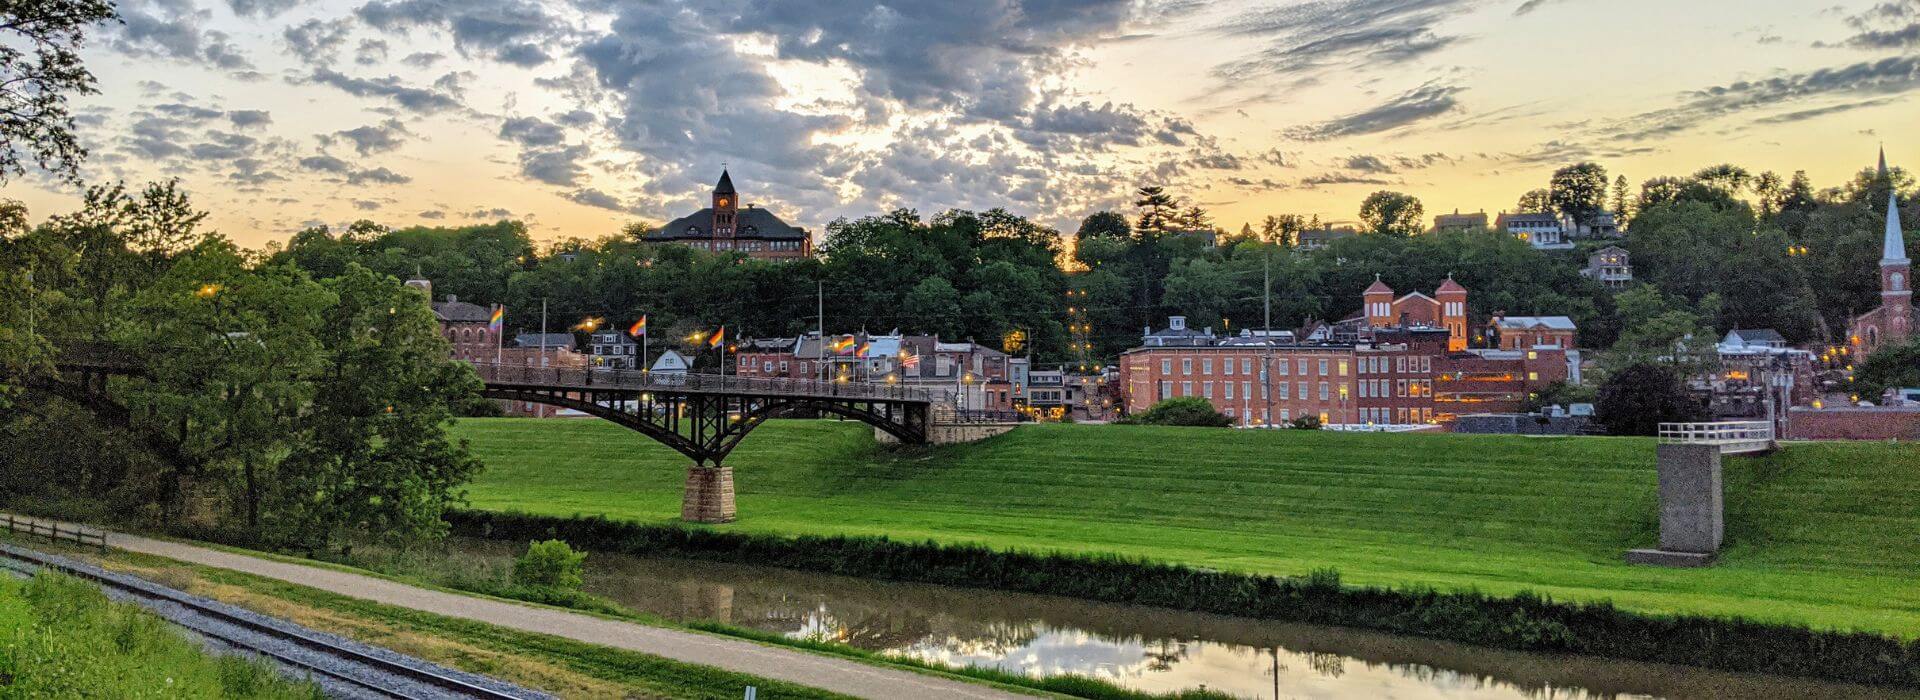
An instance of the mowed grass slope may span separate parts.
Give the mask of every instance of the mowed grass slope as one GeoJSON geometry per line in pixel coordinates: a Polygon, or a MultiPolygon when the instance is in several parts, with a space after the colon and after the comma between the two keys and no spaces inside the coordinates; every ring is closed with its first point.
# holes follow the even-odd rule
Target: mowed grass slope
{"type": "MultiPolygon", "coordinates": [[[[1728,546],[1719,566],[1702,571],[1625,566],[1623,550],[1657,543],[1654,442],[1638,439],[1265,432],[1121,426],[1033,425],[982,443],[892,452],[874,445],[868,428],[855,423],[775,421],[751,434],[732,456],[741,521],[722,528],[756,532],[883,535],[1022,548],[1117,553],[1238,571],[1292,574],[1333,567],[1350,583],[1480,590],[1504,594],[1530,589],[1559,599],[1602,600],[1640,611],[1733,614],[1759,619],[1920,637],[1920,448],[1883,444],[1806,444],[1761,459],[1727,458],[1728,546]]],[[[677,521],[686,461],[676,453],[612,424],[588,420],[483,419],[462,421],[455,430],[489,466],[469,491],[474,507],[560,515],[586,514],[653,522],[677,521]]]]}

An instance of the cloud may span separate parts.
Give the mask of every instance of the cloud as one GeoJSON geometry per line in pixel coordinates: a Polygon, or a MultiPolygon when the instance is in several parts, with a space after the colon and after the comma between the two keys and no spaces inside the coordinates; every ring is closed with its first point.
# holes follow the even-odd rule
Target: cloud
{"type": "Polygon", "coordinates": [[[1304,178],[1300,182],[1301,186],[1308,189],[1314,189],[1324,186],[1345,185],[1352,184],[1383,185],[1392,184],[1388,180],[1372,177],[1342,173],[1328,173],[1304,178]]]}
{"type": "Polygon", "coordinates": [[[1215,66],[1214,75],[1229,83],[1280,76],[1295,85],[1314,81],[1326,71],[1349,68],[1380,68],[1411,62],[1456,44],[1461,38],[1436,34],[1430,27],[1473,8],[1478,0],[1323,0],[1257,9],[1239,14],[1215,29],[1228,35],[1257,37],[1268,40],[1271,44],[1251,56],[1215,66]]]}
{"type": "Polygon", "coordinates": [[[1459,106],[1455,96],[1465,88],[1430,83],[1396,97],[1378,106],[1321,123],[1289,129],[1286,135],[1297,140],[1320,141],[1389,131],[1451,112],[1459,106]]]}
{"type": "Polygon", "coordinates": [[[356,209],[364,211],[369,211],[381,209],[383,205],[381,202],[363,199],[353,199],[352,204],[356,209]]]}
{"type": "Polygon", "coordinates": [[[1523,16],[1531,13],[1543,6],[1563,1],[1561,0],[1526,0],[1514,10],[1513,16],[1523,16]]]}
{"type": "Polygon", "coordinates": [[[331,64],[340,45],[345,42],[351,28],[351,21],[344,19],[327,21],[309,19],[300,24],[289,26],[282,31],[282,39],[286,45],[289,53],[307,65],[322,66],[331,64]]]}
{"type": "Polygon", "coordinates": [[[446,58],[444,54],[433,52],[417,52],[402,58],[402,63],[418,68],[429,69],[446,58]]]}
{"type": "Polygon", "coordinates": [[[589,154],[587,147],[578,145],[564,148],[531,149],[521,152],[521,170],[524,175],[536,181],[551,185],[570,187],[576,185],[585,172],[579,162],[589,154]]]}
{"type": "Polygon", "coordinates": [[[299,159],[298,163],[302,168],[315,171],[345,174],[351,170],[351,165],[345,161],[333,156],[322,154],[299,159]]]}
{"type": "Polygon", "coordinates": [[[406,85],[397,75],[371,79],[350,77],[328,68],[314,68],[310,81],[330,85],[350,94],[361,97],[390,99],[407,110],[427,114],[437,113],[457,108],[461,105],[456,98],[444,92],[406,85]]]}
{"type": "MultiPolygon", "coordinates": [[[[1920,0],[1890,0],[1873,5],[1864,11],[1848,17],[1846,21],[1858,33],[1842,42],[1837,46],[1867,50],[1895,50],[1920,47],[1920,0]]],[[[1816,46],[1834,46],[1821,42],[1816,42],[1816,46]]]]}
{"type": "Polygon", "coordinates": [[[324,141],[330,141],[335,137],[351,142],[358,153],[363,156],[392,151],[404,145],[411,134],[402,123],[397,120],[390,119],[376,125],[370,125],[336,132],[330,136],[322,137],[324,141]]]}
{"type": "Polygon", "coordinates": [[[270,112],[263,110],[236,110],[227,112],[226,116],[233,125],[241,128],[260,127],[272,124],[272,118],[270,112]]]}
{"type": "Polygon", "coordinates": [[[374,65],[385,61],[391,49],[387,41],[378,39],[362,39],[357,46],[355,54],[355,62],[360,65],[374,65]]]}
{"type": "Polygon", "coordinates": [[[299,5],[301,0],[228,0],[228,5],[235,14],[242,17],[257,18],[270,18],[282,13],[299,5]]]}
{"type": "Polygon", "coordinates": [[[1753,123],[1769,125],[1795,123],[1810,120],[1826,116],[1855,110],[1882,106],[1896,102],[1897,98],[1890,97],[1843,103],[1774,115],[1756,119],[1753,123]]]}
{"type": "Polygon", "coordinates": [[[1741,81],[1684,93],[1680,104],[1673,107],[1646,112],[1611,123],[1602,129],[1602,133],[1619,140],[1643,141],[1686,131],[1722,117],[1752,111],[1771,109],[1800,101],[1827,98],[1849,98],[1858,100],[1903,94],[1920,88],[1920,56],[1909,55],[1785,75],[1758,81],[1741,81]]]}
{"type": "Polygon", "coordinates": [[[203,29],[211,16],[210,12],[197,8],[191,0],[132,0],[119,5],[119,23],[106,28],[107,42],[112,49],[131,56],[168,58],[228,70],[250,69],[252,65],[223,32],[203,29]]]}
{"type": "Polygon", "coordinates": [[[446,212],[439,210],[424,210],[416,214],[417,218],[432,220],[439,220],[443,219],[447,216],[446,212]]]}
{"type": "Polygon", "coordinates": [[[1395,169],[1384,160],[1376,156],[1368,155],[1354,155],[1346,159],[1344,164],[1347,169],[1362,173],[1389,174],[1394,173],[1395,169]]]}
{"type": "Polygon", "coordinates": [[[482,220],[496,220],[509,219],[514,217],[514,213],[510,210],[503,208],[478,208],[464,215],[469,219],[482,220]]]}
{"type": "Polygon", "coordinates": [[[356,9],[356,15],[370,26],[385,31],[394,32],[416,27],[437,27],[447,29],[453,36],[455,47],[464,54],[488,56],[510,64],[530,67],[543,64],[552,59],[538,45],[552,42],[568,31],[560,18],[547,12],[540,4],[523,0],[463,0],[456,2],[441,0],[375,0],[356,9]]]}
{"type": "Polygon", "coordinates": [[[344,176],[345,181],[351,185],[382,184],[405,184],[411,182],[411,178],[394,172],[384,167],[369,169],[358,169],[346,161],[330,155],[322,154],[303,158],[297,162],[302,169],[344,176]]]}
{"type": "Polygon", "coordinates": [[[564,130],[537,117],[514,117],[505,120],[499,132],[501,137],[525,146],[552,146],[561,144],[565,138],[564,130]]]}
{"type": "Polygon", "coordinates": [[[568,195],[568,199],[587,206],[622,212],[630,211],[617,197],[597,189],[587,188],[572,192],[568,195]]]}

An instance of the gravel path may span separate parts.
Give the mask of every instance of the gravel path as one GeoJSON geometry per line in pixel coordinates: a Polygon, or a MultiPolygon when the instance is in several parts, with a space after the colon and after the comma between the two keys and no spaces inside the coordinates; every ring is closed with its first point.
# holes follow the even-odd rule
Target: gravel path
{"type": "Polygon", "coordinates": [[[554,609],[541,608],[426,589],[364,575],[259,558],[191,545],[111,532],[107,541],[115,548],[271,578],[362,599],[525,631],[555,636],[786,681],[858,697],[882,699],[972,698],[1001,700],[1033,697],[976,684],[718,636],[611,620],[554,609]]]}

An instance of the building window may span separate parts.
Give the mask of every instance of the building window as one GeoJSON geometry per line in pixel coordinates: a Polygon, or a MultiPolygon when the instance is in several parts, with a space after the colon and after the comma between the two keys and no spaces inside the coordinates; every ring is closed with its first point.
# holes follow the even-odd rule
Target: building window
{"type": "Polygon", "coordinates": [[[1536,372],[1528,372],[1528,380],[1531,382],[1539,382],[1539,374],[1536,372]]]}
{"type": "Polygon", "coordinates": [[[1241,372],[1244,374],[1252,374],[1252,358],[1241,358],[1241,372]]]}
{"type": "Polygon", "coordinates": [[[1323,358],[1319,360],[1318,365],[1319,376],[1327,376],[1329,372],[1329,360],[1323,358]]]}
{"type": "MultiPolygon", "coordinates": [[[[1285,399],[1290,393],[1289,382],[1282,381],[1277,386],[1277,392],[1281,399],[1285,399]]],[[[1263,390],[1262,399],[1268,398],[1263,390]]]]}
{"type": "Polygon", "coordinates": [[[1303,381],[1298,386],[1297,398],[1301,400],[1305,400],[1309,399],[1310,386],[1309,382],[1303,381]]]}
{"type": "Polygon", "coordinates": [[[1182,375],[1191,375],[1193,372],[1193,362],[1192,358],[1182,358],[1181,362],[1182,368],[1182,375]]]}
{"type": "Polygon", "coordinates": [[[1349,364],[1347,360],[1340,360],[1338,364],[1338,372],[1339,376],[1344,377],[1348,376],[1349,368],[1349,364]]]}
{"type": "Polygon", "coordinates": [[[1233,382],[1226,382],[1224,385],[1224,399],[1231,401],[1235,398],[1235,386],[1233,382]]]}
{"type": "Polygon", "coordinates": [[[1308,364],[1308,360],[1302,358],[1297,361],[1297,373],[1303,376],[1307,375],[1309,373],[1308,364]]]}
{"type": "Polygon", "coordinates": [[[1214,370],[1214,362],[1212,357],[1202,359],[1202,375],[1212,375],[1214,370]]]}
{"type": "Polygon", "coordinates": [[[1193,396],[1193,383],[1190,381],[1181,382],[1180,392],[1183,397],[1193,396]]]}
{"type": "Polygon", "coordinates": [[[1251,383],[1243,381],[1241,384],[1241,395],[1246,398],[1250,399],[1252,396],[1251,387],[1251,383]]]}
{"type": "Polygon", "coordinates": [[[1210,400],[1214,398],[1214,382],[1210,381],[1202,382],[1202,396],[1210,400]]]}
{"type": "Polygon", "coordinates": [[[1235,373],[1235,359],[1230,357],[1225,359],[1223,366],[1223,373],[1230,376],[1235,373]]]}
{"type": "Polygon", "coordinates": [[[1161,381],[1159,384],[1159,394],[1158,399],[1163,400],[1172,396],[1172,381],[1161,381]]]}
{"type": "Polygon", "coordinates": [[[1402,379],[1395,382],[1395,395],[1398,397],[1407,397],[1407,380],[1402,379]]]}
{"type": "Polygon", "coordinates": [[[1322,402],[1330,399],[1329,383],[1323,381],[1318,384],[1319,394],[1319,398],[1322,402]]]}
{"type": "Polygon", "coordinates": [[[1161,373],[1170,375],[1172,372],[1172,360],[1169,358],[1163,358],[1161,361],[1161,373]]]}

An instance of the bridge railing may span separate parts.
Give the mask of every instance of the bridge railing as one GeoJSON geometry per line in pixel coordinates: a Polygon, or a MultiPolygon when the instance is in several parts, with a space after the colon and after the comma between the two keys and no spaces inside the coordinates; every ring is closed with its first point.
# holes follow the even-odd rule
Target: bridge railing
{"type": "Polygon", "coordinates": [[[1663,423],[1659,425],[1659,441],[1666,444],[1709,444],[1722,446],[1723,451],[1730,452],[1759,451],[1771,448],[1775,439],[1773,423],[1766,421],[1727,421],[1721,422],[1663,423]]]}
{"type": "Polygon", "coordinates": [[[472,362],[472,366],[484,382],[586,389],[623,389],[670,392],[683,391],[887,401],[932,402],[931,392],[918,388],[891,384],[823,381],[779,378],[750,377],[600,368],[563,368],[472,362]]]}

